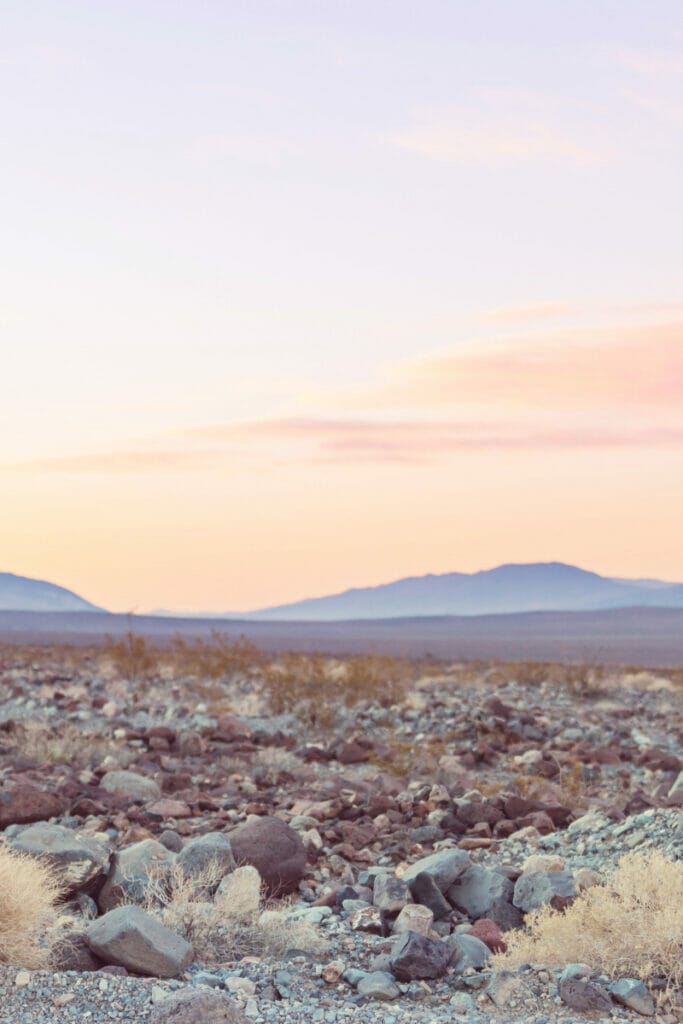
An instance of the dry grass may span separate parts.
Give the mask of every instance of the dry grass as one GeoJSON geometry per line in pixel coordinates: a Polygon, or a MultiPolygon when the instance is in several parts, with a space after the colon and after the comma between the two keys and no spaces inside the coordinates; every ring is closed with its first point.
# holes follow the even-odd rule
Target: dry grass
{"type": "Polygon", "coordinates": [[[197,961],[208,964],[235,961],[247,956],[281,958],[291,949],[313,954],[324,952],[326,944],[316,929],[308,923],[292,921],[288,918],[289,905],[285,903],[264,905],[261,879],[255,868],[248,866],[241,867],[221,880],[220,870],[211,864],[195,877],[186,877],[177,865],[169,875],[151,876],[144,907],[165,925],[183,936],[193,947],[197,961]],[[213,900],[206,897],[217,887],[213,900]]]}
{"type": "Polygon", "coordinates": [[[55,907],[62,893],[60,885],[51,869],[31,857],[20,854],[2,845],[0,852],[0,963],[33,969],[48,966],[52,949],[47,933],[56,920],[55,907]]]}
{"type": "Polygon", "coordinates": [[[84,730],[75,725],[67,723],[54,728],[45,723],[30,720],[20,724],[12,735],[10,742],[12,751],[41,764],[54,764],[67,763],[82,767],[94,767],[102,764],[106,757],[114,757],[121,767],[127,767],[134,757],[132,751],[122,747],[107,737],[84,730]]]}
{"type": "Polygon", "coordinates": [[[505,933],[509,951],[494,958],[496,968],[516,967],[525,962],[542,963],[551,966],[563,966],[569,962],[583,962],[611,977],[636,977],[642,980],[662,982],[671,993],[683,983],[683,863],[669,860],[659,851],[648,853],[634,853],[622,858],[607,884],[584,890],[563,913],[546,906],[530,915],[523,930],[505,933]]]}

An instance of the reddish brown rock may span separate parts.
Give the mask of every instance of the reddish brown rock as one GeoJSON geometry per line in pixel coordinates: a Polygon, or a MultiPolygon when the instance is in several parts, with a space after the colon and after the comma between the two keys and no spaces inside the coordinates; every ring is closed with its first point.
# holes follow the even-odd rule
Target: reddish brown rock
{"type": "Polygon", "coordinates": [[[26,824],[45,820],[63,815],[66,811],[66,806],[62,798],[56,794],[42,790],[30,783],[21,782],[13,784],[7,782],[0,793],[0,830],[11,824],[26,824]]]}
{"type": "Polygon", "coordinates": [[[497,924],[492,920],[488,918],[480,918],[470,929],[470,933],[487,945],[493,953],[504,952],[507,950],[507,945],[503,937],[503,933],[497,924]]]}
{"type": "Polygon", "coordinates": [[[307,862],[306,850],[298,834],[282,820],[274,817],[263,817],[247,823],[228,833],[236,864],[250,864],[257,868],[271,894],[283,894],[295,890],[303,877],[307,862]]]}

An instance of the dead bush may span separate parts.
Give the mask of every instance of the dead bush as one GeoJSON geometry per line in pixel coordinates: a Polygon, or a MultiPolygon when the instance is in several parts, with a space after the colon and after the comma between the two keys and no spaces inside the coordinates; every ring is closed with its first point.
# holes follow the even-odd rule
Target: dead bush
{"type": "Polygon", "coordinates": [[[33,969],[47,966],[50,960],[51,948],[48,933],[56,918],[55,907],[62,893],[60,885],[49,867],[35,859],[0,846],[0,963],[33,969]]]}
{"type": "Polygon", "coordinates": [[[287,903],[264,905],[261,877],[254,867],[240,867],[221,880],[221,872],[211,865],[193,877],[186,877],[181,868],[176,865],[169,874],[151,875],[146,893],[145,908],[167,926],[185,937],[194,948],[196,960],[207,964],[238,960],[246,956],[281,958],[291,949],[317,954],[324,951],[326,944],[316,929],[308,923],[291,920],[288,915],[289,907],[287,903]],[[216,891],[212,899],[206,894],[216,891]]]}
{"type": "Polygon", "coordinates": [[[29,720],[20,724],[11,737],[11,749],[16,754],[20,754],[40,764],[49,764],[69,763],[81,767],[94,767],[100,765],[107,756],[114,756],[121,767],[127,767],[133,757],[132,751],[119,746],[109,738],[80,728],[74,724],[68,723],[55,728],[46,723],[29,720]]]}
{"type": "Polygon", "coordinates": [[[612,876],[605,885],[592,887],[582,892],[564,912],[544,907],[527,917],[524,930],[506,932],[507,952],[494,958],[496,968],[515,967],[529,962],[558,967],[571,962],[583,962],[611,977],[636,977],[646,982],[662,982],[671,993],[683,983],[683,863],[668,860],[659,850],[647,853],[633,853],[622,858],[612,876]]]}

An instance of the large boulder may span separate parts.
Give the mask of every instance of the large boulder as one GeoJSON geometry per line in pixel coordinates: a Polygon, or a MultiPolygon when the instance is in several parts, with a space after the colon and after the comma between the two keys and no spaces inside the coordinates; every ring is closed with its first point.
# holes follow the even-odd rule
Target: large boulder
{"type": "Polygon", "coordinates": [[[53,793],[45,791],[29,783],[23,782],[6,782],[0,791],[0,830],[4,830],[8,826],[12,824],[24,824],[46,820],[53,817],[57,817],[65,813],[66,805],[62,798],[53,793]]]}
{"type": "Polygon", "coordinates": [[[526,873],[520,876],[514,886],[513,905],[523,912],[527,913],[548,904],[559,910],[564,909],[576,894],[576,888],[572,874],[566,870],[555,871],[547,871],[539,870],[526,873]]]}
{"type": "Polygon", "coordinates": [[[298,834],[282,820],[274,817],[262,817],[245,823],[230,833],[230,840],[236,864],[249,864],[257,868],[270,894],[281,895],[295,890],[303,877],[307,862],[306,850],[298,834]]]}
{"type": "Polygon", "coordinates": [[[103,776],[100,782],[100,787],[111,793],[122,793],[132,801],[144,803],[159,800],[161,796],[161,789],[154,780],[131,771],[123,770],[109,771],[103,776]]]}
{"type": "Polygon", "coordinates": [[[152,916],[137,906],[120,906],[92,922],[85,931],[86,940],[91,949],[105,964],[121,966],[134,973],[166,978],[176,977],[192,961],[193,953],[191,945],[181,936],[162,925],[152,916]]]}
{"type": "Polygon", "coordinates": [[[206,878],[208,888],[215,890],[223,877],[233,871],[236,865],[230,840],[225,833],[213,832],[190,839],[185,845],[177,857],[177,862],[185,877],[197,879],[201,876],[206,878]]]}
{"type": "Polygon", "coordinates": [[[148,1024],[222,1024],[248,1024],[248,1020],[233,1000],[223,993],[209,990],[205,988],[186,988],[170,994],[152,1006],[148,1024]]]}
{"type": "Polygon", "coordinates": [[[421,874],[429,875],[442,893],[446,892],[460,876],[468,870],[471,862],[467,852],[459,848],[437,852],[419,860],[407,868],[402,875],[403,880],[409,885],[421,874]]]}
{"type": "Polygon", "coordinates": [[[379,909],[384,915],[393,916],[398,915],[408,903],[412,902],[409,888],[405,881],[388,872],[384,872],[377,875],[374,880],[373,893],[373,905],[379,909]]]}
{"type": "Polygon", "coordinates": [[[485,917],[493,920],[504,930],[519,926],[522,921],[521,913],[511,904],[514,888],[513,883],[500,872],[477,865],[472,865],[448,890],[447,897],[454,906],[465,913],[473,920],[485,917]]]}
{"type": "Polygon", "coordinates": [[[446,943],[408,930],[397,942],[390,956],[389,964],[391,971],[397,980],[408,982],[417,979],[433,979],[441,977],[445,974],[452,956],[452,950],[446,943]]]}
{"type": "Polygon", "coordinates": [[[9,845],[16,850],[48,862],[53,867],[58,878],[68,892],[93,890],[108,870],[110,859],[110,851],[106,844],[88,836],[81,835],[73,830],[60,825],[42,822],[28,826],[10,839],[9,845]]]}
{"type": "Polygon", "coordinates": [[[143,903],[155,884],[163,884],[170,875],[175,862],[175,855],[160,843],[152,839],[146,839],[123,848],[114,854],[109,874],[98,896],[98,905],[101,912],[105,913],[124,903],[143,903]]]}

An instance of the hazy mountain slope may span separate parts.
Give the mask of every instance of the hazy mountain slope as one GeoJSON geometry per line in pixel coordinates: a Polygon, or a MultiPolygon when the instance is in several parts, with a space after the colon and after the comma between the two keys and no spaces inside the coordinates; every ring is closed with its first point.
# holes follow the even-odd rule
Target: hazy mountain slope
{"type": "Polygon", "coordinates": [[[67,612],[100,610],[96,606],[67,589],[49,582],[15,575],[11,573],[0,573],[0,610],[61,611],[67,612]]]}
{"type": "Polygon", "coordinates": [[[277,620],[302,620],[323,621],[410,616],[495,614],[545,610],[592,610],[638,606],[683,607],[683,584],[669,584],[652,581],[613,580],[573,566],[555,562],[523,565],[510,564],[472,574],[455,573],[408,578],[375,587],[352,589],[342,593],[251,612],[250,618],[277,620]]]}

